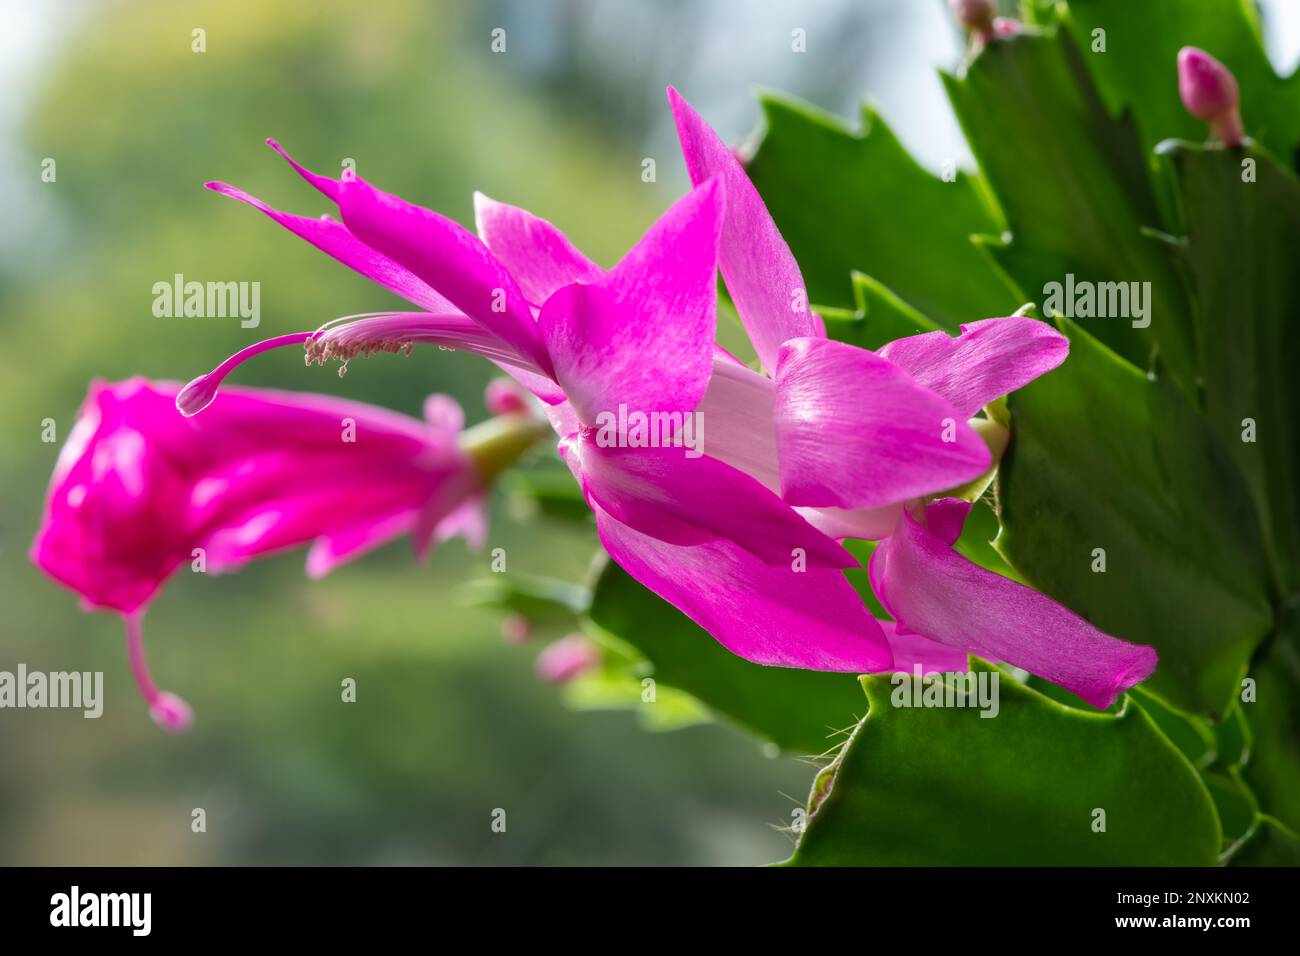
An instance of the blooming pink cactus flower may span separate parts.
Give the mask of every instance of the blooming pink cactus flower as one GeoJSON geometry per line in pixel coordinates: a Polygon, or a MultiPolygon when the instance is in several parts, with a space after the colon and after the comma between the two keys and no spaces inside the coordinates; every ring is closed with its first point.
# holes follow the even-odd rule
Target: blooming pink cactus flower
{"type": "Polygon", "coordinates": [[[1187,46],[1180,50],[1177,59],[1180,96],[1185,107],[1193,115],[1208,122],[1213,135],[1227,146],[1234,147],[1240,144],[1245,136],[1239,106],[1239,91],[1237,81],[1229,69],[1208,53],[1196,47],[1187,46]]]}
{"type": "Polygon", "coordinates": [[[822,325],[796,307],[808,301],[796,262],[743,169],[715,133],[674,89],[668,93],[691,180],[722,180],[729,196],[719,268],[769,378],[738,366],[715,378],[701,409],[750,402],[749,413],[772,423],[760,456],[757,445],[713,447],[713,452],[764,481],[833,536],[881,539],[869,566],[872,588],[896,621],[886,633],[894,648],[894,668],[919,663],[928,670],[964,669],[965,651],[1019,666],[1056,682],[1101,709],[1153,671],[1156,651],[1111,637],[1038,592],[972,564],[953,549],[970,505],[954,499],[929,500],[990,465],[988,451],[966,422],[983,406],[1059,365],[1068,353],[1068,340],[1042,321],[1014,317],[970,322],[956,338],[939,331],[897,340],[874,352],[826,339],[822,325]],[[935,449],[940,421],[949,425],[949,455],[935,449]]]}
{"type": "Polygon", "coordinates": [[[459,406],[447,396],[433,396],[425,403],[426,422],[366,405],[315,395],[246,388],[227,390],[203,418],[186,419],[174,407],[179,386],[136,378],[116,384],[94,383],[56,465],[41,526],[29,555],[46,574],[80,594],[87,609],[112,609],[124,616],[132,672],[155,720],[168,731],[184,730],[191,716],[183,700],[157,689],[145,664],[140,623],[144,610],[170,576],[186,562],[211,572],[230,571],[257,557],[310,542],[306,573],[315,578],[399,535],[410,533],[417,553],[426,552],[432,540],[459,534],[480,543],[485,530],[483,474],[458,442],[463,422],[459,406]]]}
{"type": "Polygon", "coordinates": [[[287,215],[223,183],[210,187],[251,204],[318,247],[424,309],[368,316],[254,346],[188,385],[177,405],[191,415],[210,401],[221,378],[248,355],[289,342],[306,342],[309,360],[435,342],[487,356],[545,403],[563,456],[582,486],[606,551],[633,577],[691,617],[732,652],[757,663],[825,670],[878,671],[920,663],[928,669],[964,669],[966,650],[1037,668],[1101,708],[1155,667],[1154,652],[1107,636],[1033,590],[957,570],[925,548],[907,547],[935,536],[951,554],[952,508],[942,534],[931,528],[927,500],[987,473],[994,460],[969,420],[981,406],[1058,365],[1066,355],[1067,341],[1043,322],[1014,318],[971,323],[957,339],[939,332],[898,341],[875,353],[827,339],[821,320],[809,308],[798,266],[738,160],[674,90],[669,92],[694,190],[670,209],[613,269],[606,271],[587,259],[555,226],[521,209],[476,196],[477,237],[436,213],[381,192],[359,178],[332,180],[288,162],[339,207],[342,221],[287,215]],[[706,453],[693,458],[672,447],[633,447],[626,434],[602,442],[602,418],[622,409],[680,417],[696,413],[709,423],[706,453]],[[876,622],[841,572],[856,563],[836,538],[886,539],[873,581],[898,621],[876,622]],[[719,267],[765,372],[752,370],[715,346],[715,272],[719,267]],[[1000,633],[965,633],[950,609],[982,603],[999,611],[1000,633]]]}
{"type": "MultiPolygon", "coordinates": [[[[289,161],[310,183],[337,203],[343,220],[309,219],[280,212],[228,185],[210,184],[214,190],[247,202],[328,253],[405,297],[425,311],[372,315],[252,346],[194,381],[177,398],[186,414],[201,412],[223,378],[241,362],[267,348],[305,341],[310,361],[431,342],[479,354],[497,363],[542,401],[560,440],[560,453],[582,485],[606,547],[617,562],[652,588],[662,583],[662,552],[686,559],[667,573],[677,584],[657,588],[734,652],[759,663],[857,672],[888,667],[893,657],[882,632],[841,572],[856,562],[839,544],[813,526],[763,483],[708,453],[693,458],[670,442],[644,446],[603,430],[601,420],[623,408],[681,423],[700,405],[718,363],[735,365],[715,348],[717,255],[726,200],[720,182],[704,182],[672,207],[613,269],[606,271],[587,259],[556,227],[522,210],[478,196],[474,204],[481,240],[449,219],[380,191],[358,177],[333,181],[289,161]]],[[[971,466],[945,471],[945,477],[970,477],[971,466]]]]}

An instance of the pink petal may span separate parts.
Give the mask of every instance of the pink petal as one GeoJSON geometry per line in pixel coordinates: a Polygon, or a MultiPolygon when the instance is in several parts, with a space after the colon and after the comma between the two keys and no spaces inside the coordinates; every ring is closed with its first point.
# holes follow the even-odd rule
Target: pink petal
{"type": "Polygon", "coordinates": [[[954,337],[943,331],[930,332],[897,340],[882,347],[877,353],[907,371],[915,381],[945,397],[963,418],[970,418],[984,405],[1019,388],[1061,364],[1069,353],[1068,339],[1045,322],[1027,318],[1009,317],[983,320],[963,325],[959,336],[954,337]]]}
{"type": "Polygon", "coordinates": [[[338,567],[410,531],[415,525],[417,512],[411,508],[394,514],[383,520],[362,522],[316,538],[309,549],[306,561],[306,574],[313,579],[321,579],[338,567]]]}
{"type": "MultiPolygon", "coordinates": [[[[708,389],[697,410],[706,425],[708,454],[755,479],[772,491],[780,491],[779,462],[774,421],[775,386],[772,380],[729,357],[720,351],[715,351],[714,370],[708,389]]],[[[832,538],[880,539],[891,533],[897,522],[901,505],[894,504],[881,507],[846,510],[837,508],[800,508],[796,509],[810,524],[832,538]]]]}
{"type": "Polygon", "coordinates": [[[514,277],[530,303],[539,306],[561,288],[574,282],[593,283],[603,276],[603,271],[578,250],[557,227],[523,209],[498,202],[476,191],[474,198],[477,231],[483,242],[514,277]]]}
{"type": "Polygon", "coordinates": [[[761,199],[733,153],[676,90],[669,88],[668,94],[688,172],[695,185],[719,175],[726,186],[727,206],[719,254],[721,270],[728,290],[764,368],[774,370],[780,346],[790,338],[825,336],[824,325],[809,308],[805,284],[794,258],[761,199]]]}
{"type": "Polygon", "coordinates": [[[462,537],[469,549],[474,551],[481,550],[485,543],[488,530],[488,513],[485,496],[481,494],[473,496],[447,515],[437,526],[435,536],[439,542],[458,536],[462,537]]]}
{"type": "Polygon", "coordinates": [[[689,546],[723,538],[747,550],[766,563],[791,566],[800,555],[808,567],[847,568],[856,564],[850,553],[819,532],[769,490],[745,474],[709,457],[688,458],[680,448],[604,448],[589,438],[562,443],[561,452],[579,477],[590,500],[621,522],[641,532],[673,544],[689,546]]]}
{"type": "Polygon", "coordinates": [[[1119,694],[1150,676],[1158,661],[1153,647],[1132,644],[1103,633],[1081,617],[1042,594],[974,564],[952,549],[954,519],[968,511],[970,504],[949,499],[930,507],[941,529],[938,535],[908,511],[896,532],[875,549],[869,569],[873,589],[902,629],[991,660],[1009,663],[1058,684],[1101,710],[1110,706],[1119,694]]]}
{"type": "Polygon", "coordinates": [[[339,187],[340,208],[345,225],[363,242],[409,270],[549,376],[552,369],[528,302],[512,276],[475,235],[450,219],[386,193],[357,178],[343,181],[339,187]]]}
{"type": "Polygon", "coordinates": [[[879,624],[865,609],[858,594],[838,570],[811,567],[799,573],[788,565],[768,564],[728,540],[720,539],[691,547],[673,545],[630,528],[597,506],[595,510],[600,539],[613,560],[644,586],[682,611],[735,655],[759,664],[827,671],[874,672],[889,669],[893,658],[879,624]]]}
{"type": "Polygon", "coordinates": [[[341,181],[315,173],[300,164],[273,138],[269,138],[264,142],[278,154],[308,182],[324,195],[336,203],[339,201],[341,181]]]}
{"type": "Polygon", "coordinates": [[[940,396],[916,383],[899,367],[872,352],[832,340],[803,337],[783,345],[776,371],[775,424],[780,457],[782,496],[788,503],[804,506],[855,508],[885,506],[957,486],[982,474],[991,464],[990,452],[960,412],[940,396]]]}
{"type": "Polygon", "coordinates": [[[900,630],[894,622],[881,620],[880,625],[888,641],[893,654],[892,672],[914,674],[918,664],[923,675],[941,673],[966,673],[969,668],[968,656],[965,651],[935,642],[907,630],[900,630]]]}
{"type": "Polygon", "coordinates": [[[668,210],[608,275],[592,285],[570,284],[551,296],[542,308],[538,319],[559,383],[582,422],[595,426],[602,411],[616,416],[619,404],[638,412],[692,411],[703,397],[712,370],[716,315],[716,275],[717,249],[723,211],[721,184],[712,181],[692,191],[668,210]]]}
{"type": "Polygon", "coordinates": [[[207,188],[253,206],[290,231],[350,268],[403,298],[432,312],[456,312],[450,303],[412,273],[358,240],[342,223],[326,217],[310,218],[283,212],[226,183],[212,182],[205,184],[207,188]]]}
{"type": "Polygon", "coordinates": [[[426,397],[423,406],[424,419],[437,438],[448,445],[453,445],[464,427],[464,411],[452,396],[440,393],[435,393],[426,397]]]}

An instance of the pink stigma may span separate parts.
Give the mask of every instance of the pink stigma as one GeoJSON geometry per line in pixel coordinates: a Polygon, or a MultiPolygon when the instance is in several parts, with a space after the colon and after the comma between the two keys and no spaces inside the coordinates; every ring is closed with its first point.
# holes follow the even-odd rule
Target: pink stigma
{"type": "Polygon", "coordinates": [[[186,731],[192,723],[192,710],[184,700],[172,693],[160,691],[152,679],[146,663],[143,644],[141,615],[139,611],[123,615],[125,624],[128,655],[133,676],[142,695],[149,706],[151,717],[160,728],[171,733],[180,733],[186,731]]]}

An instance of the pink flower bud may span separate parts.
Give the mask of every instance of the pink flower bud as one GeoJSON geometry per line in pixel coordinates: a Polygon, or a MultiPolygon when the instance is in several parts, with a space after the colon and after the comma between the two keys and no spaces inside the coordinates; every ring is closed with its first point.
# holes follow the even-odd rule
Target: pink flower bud
{"type": "Polygon", "coordinates": [[[531,405],[527,394],[510,379],[498,377],[489,381],[485,390],[485,403],[489,411],[494,415],[517,414],[529,414],[531,405]]]}
{"type": "Polygon", "coordinates": [[[1239,88],[1234,76],[1222,63],[1201,49],[1189,46],[1181,49],[1177,57],[1180,96],[1187,110],[1194,116],[1207,121],[1214,136],[1230,147],[1238,145],[1244,137],[1239,108],[1239,88]]]}
{"type": "Polygon", "coordinates": [[[548,645],[539,655],[536,661],[536,672],[539,678],[549,683],[564,683],[597,666],[600,660],[599,651],[595,644],[583,635],[575,633],[548,645]]]}
{"type": "Polygon", "coordinates": [[[501,620],[501,631],[503,639],[509,644],[524,644],[532,637],[532,625],[527,618],[519,614],[509,614],[501,620]]]}

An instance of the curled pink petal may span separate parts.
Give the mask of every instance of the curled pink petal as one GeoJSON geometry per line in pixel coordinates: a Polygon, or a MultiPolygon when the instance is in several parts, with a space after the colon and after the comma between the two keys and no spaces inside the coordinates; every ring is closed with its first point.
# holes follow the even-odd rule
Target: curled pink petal
{"type": "Polygon", "coordinates": [[[343,181],[339,190],[339,204],[344,223],[362,242],[409,270],[546,375],[553,371],[527,300],[509,271],[497,260],[479,238],[455,222],[431,210],[406,202],[357,178],[343,181]]]}
{"type": "Polygon", "coordinates": [[[204,184],[207,188],[245,203],[261,211],[288,230],[355,271],[392,292],[430,312],[451,312],[456,311],[447,300],[414,274],[360,241],[339,221],[327,218],[310,218],[283,212],[228,184],[217,182],[204,184]]]}
{"type": "Polygon", "coordinates": [[[687,169],[693,183],[698,185],[713,177],[720,177],[726,189],[727,203],[718,260],[728,290],[764,368],[774,370],[780,345],[791,338],[826,335],[822,321],[810,308],[806,287],[795,259],[762,200],[737,158],[684,98],[670,86],[668,94],[687,169]]]}
{"type": "Polygon", "coordinates": [[[869,351],[832,340],[808,338],[789,341],[782,347],[776,371],[775,424],[780,460],[782,497],[794,506],[869,508],[889,505],[956,486],[983,474],[992,463],[989,450],[961,413],[939,395],[917,383],[897,365],[869,351]]]}
{"type": "Polygon", "coordinates": [[[963,325],[959,337],[942,331],[930,332],[893,341],[878,350],[879,355],[902,368],[918,383],[947,399],[963,418],[970,418],[984,405],[1019,388],[1061,364],[1068,354],[1069,340],[1046,323],[1031,318],[1010,317],[982,320],[963,325]]]}
{"type": "Polygon", "coordinates": [[[1040,593],[970,562],[950,546],[970,503],[950,499],[931,505],[938,533],[912,513],[906,511],[897,531],[877,547],[868,566],[873,590],[896,620],[899,628],[996,662],[1006,662],[1058,684],[1099,709],[1109,708],[1119,694],[1150,676],[1158,661],[1153,647],[1132,644],[1103,633],[1081,617],[1040,593]]]}
{"type": "Polygon", "coordinates": [[[300,164],[273,138],[268,138],[264,143],[278,154],[306,180],[325,196],[337,203],[339,198],[340,181],[313,172],[300,164]]]}

